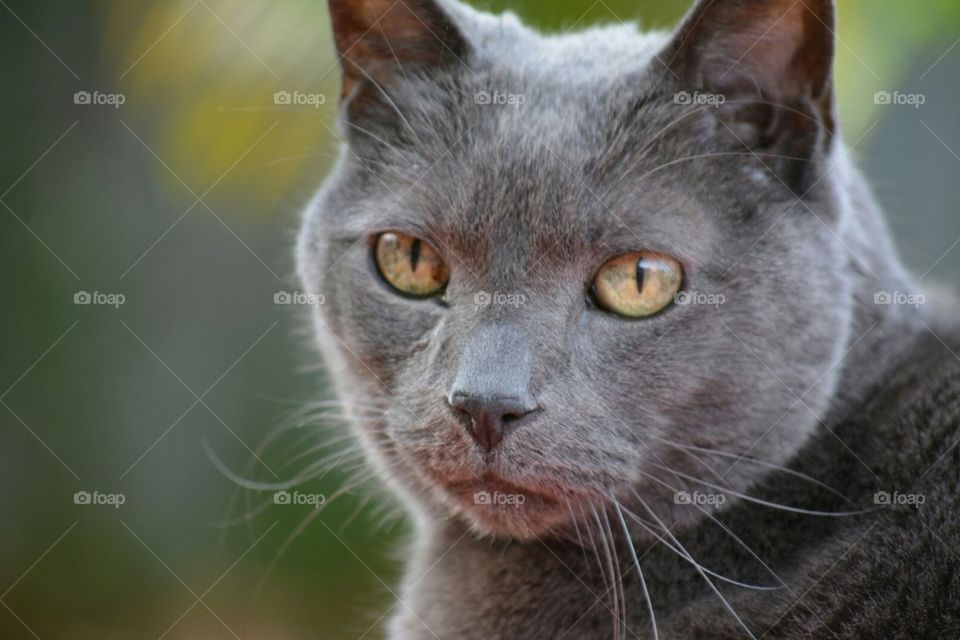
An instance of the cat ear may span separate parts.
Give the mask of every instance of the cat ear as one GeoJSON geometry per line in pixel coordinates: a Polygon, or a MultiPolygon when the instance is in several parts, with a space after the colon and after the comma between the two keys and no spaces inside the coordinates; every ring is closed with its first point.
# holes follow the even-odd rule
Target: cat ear
{"type": "Polygon", "coordinates": [[[440,68],[460,63],[466,55],[466,42],[450,18],[434,0],[329,0],[334,39],[342,71],[342,97],[346,100],[369,89],[376,92],[397,75],[440,68]]]}
{"type": "Polygon", "coordinates": [[[740,124],[752,124],[754,129],[751,146],[777,147],[779,151],[808,157],[817,151],[818,145],[829,145],[835,130],[833,78],[835,12],[833,0],[701,0],[686,18],[673,40],[659,58],[667,68],[664,74],[676,78],[684,89],[704,91],[722,96],[727,114],[740,124]]]}

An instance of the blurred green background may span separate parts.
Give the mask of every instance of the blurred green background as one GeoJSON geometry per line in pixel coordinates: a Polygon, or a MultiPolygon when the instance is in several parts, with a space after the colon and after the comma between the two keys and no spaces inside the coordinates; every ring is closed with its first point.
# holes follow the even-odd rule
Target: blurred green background
{"type": "MultiPolygon", "coordinates": [[[[338,80],[325,3],[319,0],[208,0],[113,2],[0,0],[0,44],[3,94],[0,169],[0,284],[0,638],[176,638],[379,638],[380,619],[389,609],[400,568],[395,542],[410,531],[383,501],[367,503],[364,492],[345,494],[294,534],[315,511],[310,505],[273,505],[270,492],[241,491],[217,469],[202,443],[229,467],[264,483],[292,477],[337,447],[340,424],[303,414],[304,404],[326,396],[323,371],[307,339],[301,307],[274,303],[275,293],[297,291],[290,252],[301,208],[326,173],[338,145],[333,129],[338,80]],[[293,107],[273,105],[277,90],[324,95],[323,105],[293,107]],[[75,504],[75,492],[123,494],[123,505],[75,504]],[[124,296],[123,305],[74,304],[77,292],[93,294],[124,296]],[[256,459],[250,452],[275,433],[256,459]]],[[[954,0],[840,0],[838,80],[843,129],[885,204],[902,253],[924,282],[956,283],[960,274],[960,5],[954,0]],[[877,105],[878,90],[924,95],[923,106],[877,105]]],[[[482,8],[514,10],[531,23],[553,30],[638,18],[648,27],[669,28],[689,4],[664,0],[527,0],[476,4],[482,8]]],[[[349,460],[298,488],[304,493],[331,495],[362,472],[349,460]]]]}

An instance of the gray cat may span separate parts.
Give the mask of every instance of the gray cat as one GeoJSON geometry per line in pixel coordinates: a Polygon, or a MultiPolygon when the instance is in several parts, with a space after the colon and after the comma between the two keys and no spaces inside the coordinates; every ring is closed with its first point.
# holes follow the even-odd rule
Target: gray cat
{"type": "Polygon", "coordinates": [[[341,400],[371,464],[409,509],[417,534],[388,634],[394,639],[635,638],[957,638],[960,634],[960,447],[960,335],[953,315],[933,309],[899,263],[879,211],[838,136],[832,77],[835,12],[831,0],[702,0],[672,35],[617,25],[549,38],[524,27],[513,15],[489,16],[450,0],[329,0],[343,76],[340,128],[346,141],[335,170],[308,208],[298,250],[299,272],[309,292],[326,296],[313,320],[341,400]]]}

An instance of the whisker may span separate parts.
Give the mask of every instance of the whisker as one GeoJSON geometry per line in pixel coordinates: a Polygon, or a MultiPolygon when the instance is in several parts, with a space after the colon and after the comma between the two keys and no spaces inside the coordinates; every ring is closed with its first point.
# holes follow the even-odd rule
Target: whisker
{"type": "Polygon", "coordinates": [[[577,538],[578,543],[582,551],[585,564],[587,563],[587,552],[582,535],[581,534],[579,523],[579,519],[574,515],[570,501],[568,497],[564,496],[564,501],[571,518],[577,538]]]}
{"type": "MultiPolygon", "coordinates": [[[[244,473],[249,474],[253,473],[257,460],[263,456],[274,441],[296,426],[286,422],[282,422],[270,430],[257,447],[254,455],[250,456],[244,468],[244,473]]],[[[224,515],[224,518],[228,518],[241,497],[240,487],[236,487],[227,503],[224,515]]],[[[225,541],[225,530],[219,537],[218,544],[223,545],[225,541]]],[[[252,540],[253,536],[253,532],[251,527],[248,537],[252,540]]],[[[248,501],[247,506],[248,513],[251,507],[248,501]]]]}
{"type": "Polygon", "coordinates": [[[360,415],[365,412],[381,416],[385,413],[383,408],[374,404],[355,401],[325,400],[314,400],[303,405],[290,415],[290,419],[295,421],[299,424],[304,424],[333,417],[340,421],[351,419],[373,419],[373,416],[360,415]],[[354,414],[350,415],[349,410],[354,410],[354,414]]]}
{"type": "Polygon", "coordinates": [[[600,520],[595,507],[592,505],[590,506],[594,520],[597,526],[598,534],[603,550],[607,567],[610,572],[611,584],[610,588],[613,598],[613,617],[614,635],[617,639],[621,637],[620,628],[621,615],[619,598],[620,594],[620,590],[618,589],[616,571],[613,557],[600,520]]]}
{"type": "MultiPolygon", "coordinates": [[[[302,484],[310,480],[321,480],[329,473],[344,463],[364,463],[363,451],[357,446],[332,453],[308,465],[289,481],[296,484],[302,484]]],[[[354,467],[341,467],[340,471],[348,471],[354,467]]]]}
{"type": "MultiPolygon", "coordinates": [[[[299,452],[292,456],[284,463],[278,467],[277,471],[284,471],[300,460],[310,456],[318,452],[333,448],[337,445],[355,440],[354,434],[348,433],[341,437],[325,441],[305,449],[299,448],[299,452]]],[[[355,445],[347,448],[352,448],[359,447],[359,445],[355,445]]]]}
{"type": "MultiPolygon", "coordinates": [[[[299,476],[287,481],[275,482],[260,482],[251,480],[243,477],[234,472],[225,465],[212,449],[206,440],[202,440],[201,444],[208,457],[220,473],[241,487],[258,491],[277,491],[289,489],[300,485],[310,477],[299,476]]],[[[354,450],[349,449],[341,455],[341,459],[354,450]]]]}
{"type": "Polygon", "coordinates": [[[752,640],[756,640],[755,636],[732,606],[707,576],[705,572],[680,543],[656,514],[636,491],[631,491],[644,509],[657,523],[666,536],[668,536],[679,548],[686,557],[694,563],[694,567],[700,574],[703,579],[721,601],[725,607],[738,622],[752,640]]]}
{"type": "Polygon", "coordinates": [[[343,486],[335,492],[321,505],[311,511],[299,524],[284,541],[273,558],[264,570],[263,574],[254,590],[253,601],[256,599],[279,561],[292,544],[323,511],[339,497],[369,481],[372,477],[372,473],[350,484],[343,486]]]}
{"type": "Polygon", "coordinates": [[[638,524],[682,559],[695,566],[710,575],[724,582],[746,589],[761,591],[774,591],[784,588],[780,586],[772,586],[756,585],[735,580],[712,570],[683,553],[680,548],[666,540],[654,530],[651,523],[639,517],[626,507],[622,505],[620,505],[623,510],[632,520],[638,524]]]}
{"type": "Polygon", "coordinates": [[[343,520],[339,529],[342,535],[351,522],[368,506],[373,497],[372,493],[367,493],[360,501],[358,505],[350,515],[343,520]]]}
{"type": "Polygon", "coordinates": [[[358,408],[364,408],[376,410],[383,410],[380,404],[372,402],[365,402],[353,399],[349,400],[337,398],[329,398],[327,399],[315,399],[303,404],[302,408],[307,410],[318,407],[329,408],[345,408],[349,407],[358,408]]]}
{"type": "Polygon", "coordinates": [[[649,436],[668,445],[685,450],[697,451],[707,454],[753,464],[781,472],[796,478],[807,481],[823,489],[853,505],[855,504],[849,497],[825,483],[810,476],[784,466],[750,457],[698,446],[678,443],[665,438],[653,435],[649,436]]]}
{"type": "Polygon", "coordinates": [[[653,640],[659,640],[658,628],[652,602],[645,578],[628,529],[620,505],[615,499],[613,503],[622,529],[626,539],[628,548],[634,565],[639,576],[644,597],[650,618],[653,635],[653,640]]]}
{"type": "Polygon", "coordinates": [[[789,506],[768,501],[717,485],[681,472],[672,470],[668,467],[651,462],[650,465],[661,469],[667,472],[714,489],[733,495],[749,502],[785,511],[809,515],[828,517],[845,517],[865,514],[877,511],[880,507],[849,511],[835,512],[828,512],[789,506]]]}
{"type": "MultiPolygon", "coordinates": [[[[693,505],[707,517],[717,525],[753,557],[785,588],[789,589],[788,585],[783,581],[751,547],[731,530],[724,523],[702,506],[694,502],[693,505]]],[[[678,490],[652,474],[642,471],[640,472],[674,492],[678,490]]]]}
{"type": "Polygon", "coordinates": [[[307,158],[323,158],[335,160],[337,156],[329,153],[318,150],[295,154],[291,154],[273,159],[264,163],[264,166],[270,167],[296,160],[307,158]]]}
{"type": "Polygon", "coordinates": [[[626,625],[627,621],[626,606],[626,600],[623,582],[622,570],[615,541],[606,510],[601,510],[603,524],[606,536],[609,542],[613,558],[613,564],[615,571],[615,579],[622,608],[620,612],[622,623],[621,633],[617,637],[626,639],[626,625]]]}
{"type": "Polygon", "coordinates": [[[260,106],[232,107],[219,107],[219,111],[224,112],[243,112],[266,111],[275,111],[309,113],[325,118],[325,114],[321,113],[320,110],[310,107],[294,107],[278,105],[262,105],[260,106]]]}
{"type": "MultiPolygon", "coordinates": [[[[585,530],[590,543],[590,548],[592,549],[594,557],[600,570],[601,578],[604,585],[604,595],[611,592],[614,588],[612,581],[608,583],[605,566],[600,556],[599,548],[594,539],[591,528],[586,520],[586,516],[582,503],[579,508],[584,519],[585,530]]],[[[612,610],[610,614],[615,615],[612,610]]]]}
{"type": "MultiPolygon", "coordinates": [[[[386,533],[390,527],[395,526],[404,520],[406,515],[402,507],[396,504],[381,490],[371,487],[370,490],[370,495],[376,498],[372,506],[370,516],[373,523],[371,531],[375,533],[386,533]]],[[[375,473],[371,478],[375,477],[375,473]]]]}
{"type": "MultiPolygon", "coordinates": [[[[712,467],[705,461],[690,451],[684,448],[669,442],[665,442],[667,445],[675,447],[683,454],[694,461],[698,466],[708,471],[718,482],[722,482],[727,486],[732,488],[730,482],[716,469],[712,467]]],[[[664,461],[658,456],[656,457],[662,462],[664,461]]]]}
{"type": "MultiPolygon", "coordinates": [[[[275,503],[273,497],[263,500],[259,505],[254,506],[249,501],[247,504],[247,510],[239,516],[218,521],[210,522],[210,526],[215,529],[226,530],[242,524],[249,523],[275,503]]],[[[365,462],[352,467],[348,467],[343,470],[347,473],[366,468],[368,466],[365,462]]],[[[250,493],[245,494],[249,497],[250,493]]],[[[307,478],[305,481],[313,478],[307,478]]],[[[302,485],[302,482],[297,483],[302,485]]]]}
{"type": "Polygon", "coordinates": [[[273,498],[264,501],[258,506],[249,508],[244,513],[237,517],[230,519],[225,519],[217,521],[213,521],[208,524],[213,528],[220,530],[227,530],[239,525],[250,522],[259,515],[267,510],[273,504],[273,498]]]}

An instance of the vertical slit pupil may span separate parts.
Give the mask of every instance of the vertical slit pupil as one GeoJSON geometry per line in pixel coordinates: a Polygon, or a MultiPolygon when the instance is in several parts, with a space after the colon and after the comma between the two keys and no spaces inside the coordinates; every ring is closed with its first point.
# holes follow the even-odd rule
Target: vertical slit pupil
{"type": "Polygon", "coordinates": [[[411,246],[410,253],[410,257],[411,271],[416,272],[419,261],[421,254],[421,239],[414,239],[411,246]]]}
{"type": "Polygon", "coordinates": [[[645,270],[644,265],[644,258],[637,259],[636,268],[636,279],[638,293],[643,291],[644,275],[645,270]]]}

